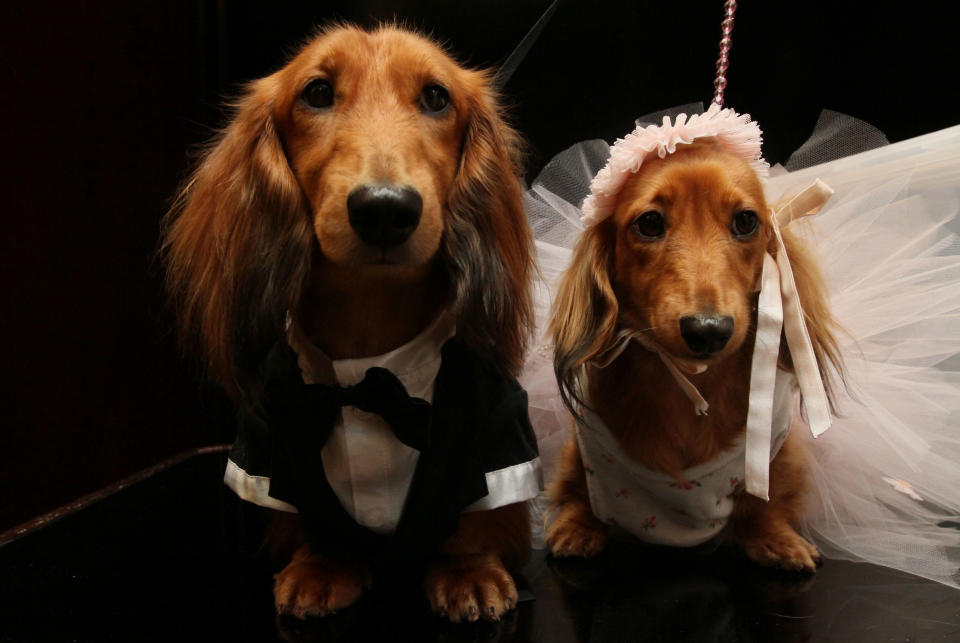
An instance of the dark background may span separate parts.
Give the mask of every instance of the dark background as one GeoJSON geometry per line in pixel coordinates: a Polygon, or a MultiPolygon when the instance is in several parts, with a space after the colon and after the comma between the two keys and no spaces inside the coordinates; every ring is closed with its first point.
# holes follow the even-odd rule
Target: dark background
{"type": "MultiPolygon", "coordinates": [[[[0,2],[0,130],[3,142],[0,178],[4,223],[0,237],[0,366],[0,531],[192,446],[230,441],[232,431],[228,404],[178,353],[160,291],[160,272],[154,261],[160,220],[199,146],[223,123],[222,99],[236,93],[243,82],[275,70],[317,24],[339,18],[365,23],[396,18],[433,34],[469,65],[484,66],[500,64],[546,6],[546,1],[285,2],[105,0],[91,3],[0,2]]],[[[767,160],[782,162],[809,134],[822,107],[871,121],[895,141],[958,124],[956,30],[935,2],[914,2],[887,9],[865,2],[776,2],[753,0],[739,3],[726,104],[753,115],[765,130],[767,160]]],[[[529,178],[555,153],[580,139],[622,137],[638,115],[710,97],[722,15],[721,0],[680,2],[566,0],[506,90],[516,124],[531,143],[529,178]]]]}

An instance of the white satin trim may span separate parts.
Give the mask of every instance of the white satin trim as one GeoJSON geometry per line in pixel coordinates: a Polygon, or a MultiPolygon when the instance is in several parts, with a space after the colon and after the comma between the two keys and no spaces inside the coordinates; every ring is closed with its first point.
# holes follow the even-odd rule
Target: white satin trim
{"type": "MultiPolygon", "coordinates": [[[[463,510],[464,512],[488,510],[532,499],[538,495],[544,487],[541,459],[537,457],[530,461],[485,473],[488,494],[463,510]]],[[[251,475],[241,468],[233,461],[228,459],[224,477],[225,484],[243,500],[268,508],[293,513],[299,512],[295,506],[269,496],[270,477],[251,475]]]]}
{"type": "Polygon", "coordinates": [[[491,510],[503,506],[532,499],[538,495],[543,487],[543,475],[540,457],[536,457],[532,460],[514,465],[485,474],[488,494],[467,507],[464,512],[491,510]]]}
{"type": "Polygon", "coordinates": [[[298,513],[296,507],[269,496],[270,477],[250,475],[233,461],[228,459],[224,476],[224,483],[243,500],[268,508],[294,513],[298,513]]]}

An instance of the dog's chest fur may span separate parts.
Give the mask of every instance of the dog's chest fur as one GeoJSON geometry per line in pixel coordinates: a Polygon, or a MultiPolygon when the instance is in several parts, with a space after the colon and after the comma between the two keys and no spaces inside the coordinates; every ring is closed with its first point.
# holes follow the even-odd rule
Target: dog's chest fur
{"type": "Polygon", "coordinates": [[[749,387],[750,351],[741,350],[701,375],[690,377],[710,406],[708,415],[697,415],[690,400],[682,391],[657,355],[633,343],[621,356],[604,369],[591,368],[589,376],[589,395],[592,405],[617,440],[626,455],[648,469],[681,478],[683,470],[711,460],[715,455],[727,449],[745,429],[749,387]]]}

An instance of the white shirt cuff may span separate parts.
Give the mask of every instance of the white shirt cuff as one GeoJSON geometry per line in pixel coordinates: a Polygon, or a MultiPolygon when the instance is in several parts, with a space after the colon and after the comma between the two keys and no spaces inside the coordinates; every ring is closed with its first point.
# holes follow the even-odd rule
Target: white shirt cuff
{"type": "Polygon", "coordinates": [[[540,458],[536,457],[532,460],[498,470],[485,473],[488,490],[487,495],[465,508],[464,512],[491,510],[503,506],[532,499],[538,495],[543,487],[543,476],[540,458]]]}

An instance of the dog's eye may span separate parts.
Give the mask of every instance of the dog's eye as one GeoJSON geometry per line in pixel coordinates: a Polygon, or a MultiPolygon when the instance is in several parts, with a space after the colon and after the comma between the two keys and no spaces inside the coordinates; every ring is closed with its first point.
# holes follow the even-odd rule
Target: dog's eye
{"type": "Polygon", "coordinates": [[[330,82],[324,79],[315,79],[308,84],[302,93],[302,99],[310,106],[316,108],[325,108],[331,106],[334,100],[334,93],[333,88],[330,82]]]}
{"type": "Polygon", "coordinates": [[[424,112],[431,113],[438,113],[444,111],[450,103],[450,97],[448,91],[443,87],[439,85],[428,85],[423,90],[420,97],[420,107],[424,112]]]}
{"type": "Polygon", "coordinates": [[[649,239],[656,239],[664,236],[666,226],[664,218],[662,214],[656,211],[649,211],[642,214],[633,221],[631,226],[635,233],[644,238],[649,239]]]}
{"type": "Polygon", "coordinates": [[[757,229],[759,224],[759,220],[756,212],[749,210],[743,210],[734,215],[731,227],[732,231],[735,236],[743,238],[751,236],[757,229]]]}

